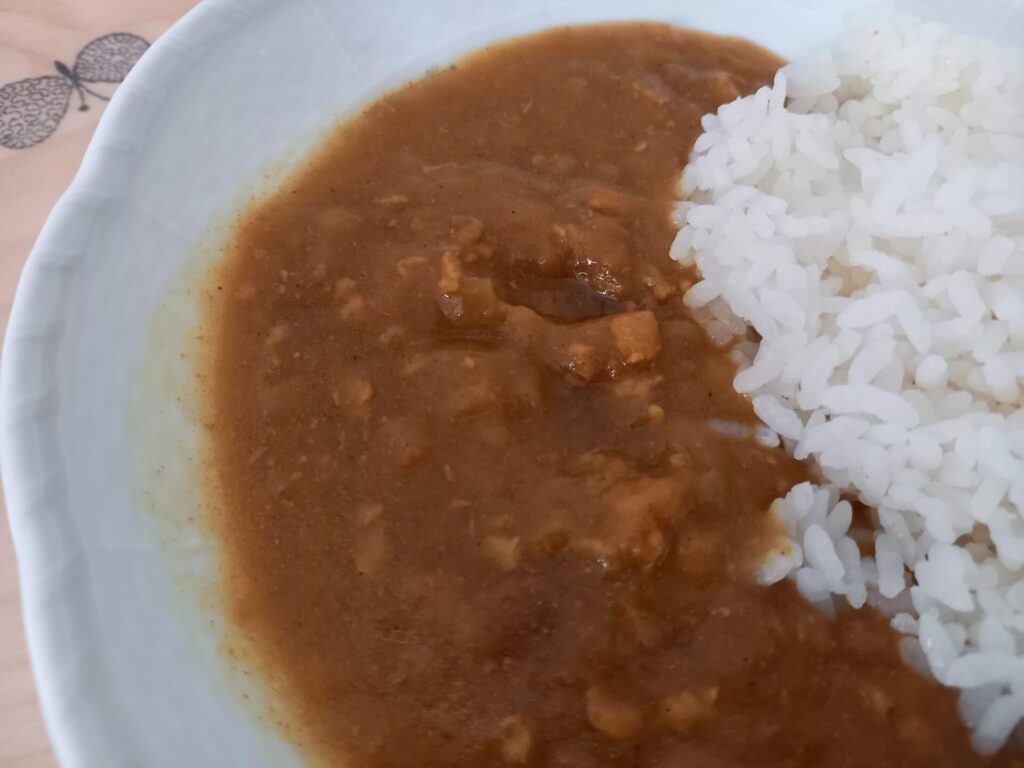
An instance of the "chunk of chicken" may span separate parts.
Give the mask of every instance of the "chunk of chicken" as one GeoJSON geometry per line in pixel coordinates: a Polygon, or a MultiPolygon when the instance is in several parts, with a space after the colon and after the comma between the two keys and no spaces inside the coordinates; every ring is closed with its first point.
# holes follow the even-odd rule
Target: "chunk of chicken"
{"type": "Polygon", "coordinates": [[[453,294],[459,290],[462,273],[460,264],[457,255],[451,251],[446,251],[443,255],[441,261],[441,269],[438,284],[438,289],[445,295],[453,294]]]}
{"type": "Polygon", "coordinates": [[[615,452],[593,451],[576,457],[565,465],[565,490],[557,489],[551,492],[556,500],[562,492],[572,492],[577,502],[569,508],[564,508],[556,501],[541,504],[549,510],[534,532],[526,531],[526,547],[536,544],[551,555],[566,551],[593,558],[610,571],[638,570],[649,571],[662,564],[673,545],[679,521],[688,514],[690,502],[687,489],[694,483],[690,472],[678,471],[666,476],[652,476],[626,456],[615,452]]]}
{"type": "Polygon", "coordinates": [[[521,552],[520,537],[516,536],[509,536],[491,535],[484,538],[483,547],[486,554],[500,569],[507,571],[513,570],[518,566],[521,552]]]}
{"type": "Polygon", "coordinates": [[[445,285],[456,284],[454,289],[442,291],[437,300],[438,305],[448,322],[455,327],[466,329],[493,329],[501,327],[506,319],[508,307],[496,294],[491,279],[461,276],[454,278],[448,277],[442,279],[445,285]]]}
{"type": "Polygon", "coordinates": [[[731,76],[726,72],[723,71],[707,75],[701,78],[702,84],[714,98],[717,101],[723,104],[733,101],[741,96],[741,91],[731,76]]]}
{"type": "Polygon", "coordinates": [[[520,715],[513,715],[503,719],[499,725],[499,734],[502,757],[506,762],[518,764],[525,764],[530,757],[533,746],[533,738],[532,733],[524,718],[520,715]]]}
{"type": "Polygon", "coordinates": [[[452,218],[451,225],[451,234],[456,243],[461,246],[467,246],[479,241],[483,235],[484,229],[483,223],[475,217],[462,215],[457,215],[452,218]]]}
{"type": "Polygon", "coordinates": [[[648,288],[656,301],[662,303],[679,295],[681,291],[678,282],[671,282],[656,265],[643,265],[639,282],[648,288]]]}
{"type": "Polygon", "coordinates": [[[548,322],[531,311],[521,307],[507,314],[505,327],[511,336],[549,365],[574,374],[585,382],[614,380],[654,360],[660,351],[661,345],[659,325],[653,313],[646,311],[631,312],[563,325],[548,322]]]}
{"type": "Polygon", "coordinates": [[[364,374],[353,374],[342,380],[337,387],[332,390],[332,399],[336,405],[342,407],[355,416],[365,416],[369,411],[374,395],[374,387],[368,376],[364,374]]]}
{"type": "Polygon", "coordinates": [[[663,558],[668,549],[672,523],[683,511],[683,485],[678,477],[641,478],[626,484],[611,503],[599,537],[582,539],[577,546],[597,557],[611,569],[634,568],[649,570],[663,558]]]}
{"type": "Polygon", "coordinates": [[[661,347],[661,341],[659,327],[655,316],[650,311],[640,311],[613,316],[610,321],[610,330],[616,346],[628,365],[650,361],[656,357],[661,347]]]}
{"type": "Polygon", "coordinates": [[[618,740],[631,738],[639,732],[643,725],[643,717],[639,708],[633,705],[615,698],[601,688],[594,686],[587,690],[585,696],[586,709],[588,720],[592,727],[607,737],[618,740]]]}
{"type": "Polygon", "coordinates": [[[587,184],[581,191],[584,204],[593,211],[607,215],[623,215],[629,211],[631,203],[631,198],[609,186],[594,184],[587,184]]]}
{"type": "Polygon", "coordinates": [[[895,706],[895,703],[890,695],[877,685],[870,682],[863,683],[859,692],[866,708],[881,721],[886,721],[895,706]]]}
{"type": "Polygon", "coordinates": [[[630,369],[647,364],[656,358],[661,348],[660,326],[653,313],[647,310],[628,312],[574,323],[560,324],[549,321],[530,308],[506,303],[496,293],[491,279],[469,277],[463,273],[457,257],[447,252],[442,260],[437,303],[447,321],[455,328],[497,331],[509,338],[547,365],[571,373],[588,382],[619,378],[630,369]]]}

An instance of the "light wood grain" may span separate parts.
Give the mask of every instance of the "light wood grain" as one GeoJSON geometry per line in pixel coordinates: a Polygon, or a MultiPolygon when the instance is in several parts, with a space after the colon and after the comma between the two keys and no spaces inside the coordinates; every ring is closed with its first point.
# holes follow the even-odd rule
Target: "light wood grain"
{"type": "MultiPolygon", "coordinates": [[[[75,0],[0,0],[0,85],[25,78],[54,74],[54,59],[72,63],[79,50],[92,39],[113,32],[131,32],[152,41],[194,4],[195,0],[104,0],[98,3],[75,0]]],[[[92,99],[89,111],[79,112],[73,105],[53,136],[32,148],[14,151],[0,147],[0,335],[6,328],[17,281],[26,257],[50,209],[73,178],[102,110],[103,102],[92,99]]],[[[0,768],[52,768],[56,766],[39,711],[22,624],[16,564],[8,526],[0,524],[0,768]]]]}

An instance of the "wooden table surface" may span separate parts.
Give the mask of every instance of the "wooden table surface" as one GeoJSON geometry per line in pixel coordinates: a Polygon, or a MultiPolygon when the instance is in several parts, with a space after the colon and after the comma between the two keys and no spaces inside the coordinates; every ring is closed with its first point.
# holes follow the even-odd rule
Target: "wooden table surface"
{"type": "MultiPolygon", "coordinates": [[[[20,80],[54,74],[54,60],[73,63],[79,50],[91,40],[113,32],[130,32],[151,42],[195,4],[195,0],[45,0],[0,0],[0,86],[20,80]]],[[[104,104],[92,98],[89,111],[78,111],[75,98],[53,135],[33,146],[15,150],[0,146],[0,333],[4,333],[18,278],[27,255],[51,207],[73,178],[104,104]]],[[[52,768],[56,765],[39,712],[23,629],[15,559],[8,526],[0,520],[0,768],[52,768]]],[[[105,85],[102,92],[109,93],[113,88],[105,85]]],[[[0,128],[0,144],[6,143],[0,128]]],[[[0,90],[0,111],[4,104],[0,90]]]]}

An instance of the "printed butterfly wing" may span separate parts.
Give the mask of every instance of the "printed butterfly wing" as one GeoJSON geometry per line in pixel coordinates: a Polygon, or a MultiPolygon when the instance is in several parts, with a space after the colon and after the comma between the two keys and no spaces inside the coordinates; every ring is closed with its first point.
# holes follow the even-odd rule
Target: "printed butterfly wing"
{"type": "Polygon", "coordinates": [[[68,78],[60,76],[45,76],[18,81],[0,87],[0,146],[12,149],[23,149],[34,145],[45,139],[55,131],[67,109],[73,85],[68,78]]]}
{"type": "Polygon", "coordinates": [[[142,38],[128,33],[114,33],[97,38],[86,45],[77,56],[73,70],[76,77],[83,82],[96,83],[106,82],[113,83],[122,81],[149,46],[148,42],[142,38]]]}

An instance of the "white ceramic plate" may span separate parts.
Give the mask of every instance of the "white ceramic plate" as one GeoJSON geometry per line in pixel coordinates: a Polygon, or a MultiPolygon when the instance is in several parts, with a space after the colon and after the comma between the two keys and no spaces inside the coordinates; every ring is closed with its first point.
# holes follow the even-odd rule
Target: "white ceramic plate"
{"type": "MultiPolygon", "coordinates": [[[[269,726],[256,688],[231,671],[219,647],[223,619],[208,588],[217,567],[215,549],[189,520],[202,503],[197,448],[200,428],[190,408],[197,315],[195,281],[223,241],[235,211],[286,176],[333,123],[375,95],[493,40],[559,24],[608,20],[654,20],[747,37],[789,58],[831,41],[839,31],[839,13],[862,0],[783,2],[767,0],[631,0],[627,3],[554,0],[207,0],[157,42],[128,77],[107,109],[74,183],[56,206],[28,260],[15,301],[0,384],[0,459],[20,570],[29,642],[46,719],[60,762],[71,768],[217,768],[297,765],[302,760],[269,726]]],[[[1024,40],[1024,12],[1008,0],[921,3],[927,14],[1003,40],[1024,40]]]]}

